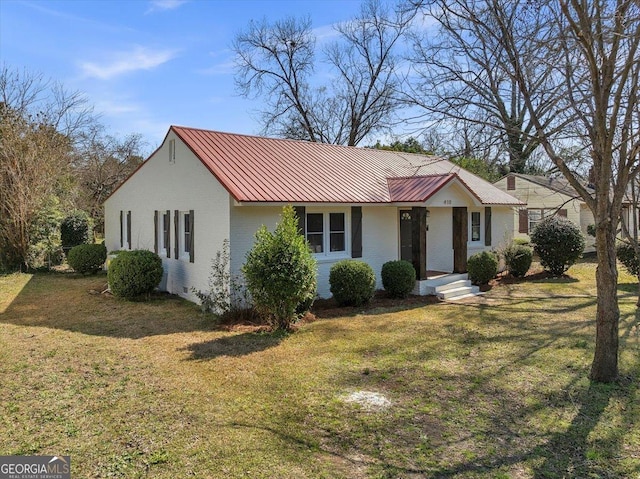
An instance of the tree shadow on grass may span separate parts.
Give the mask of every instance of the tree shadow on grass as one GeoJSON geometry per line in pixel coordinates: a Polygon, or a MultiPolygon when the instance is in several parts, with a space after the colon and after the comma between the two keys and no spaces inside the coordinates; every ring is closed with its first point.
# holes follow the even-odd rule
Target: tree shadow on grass
{"type": "Polygon", "coordinates": [[[534,469],[534,478],[563,477],[616,477],[615,473],[601,463],[602,458],[608,465],[620,452],[620,445],[624,432],[624,428],[612,428],[606,440],[600,438],[597,442],[589,440],[589,436],[601,420],[604,413],[613,398],[621,399],[630,411],[635,402],[636,390],[627,379],[618,384],[590,383],[589,388],[583,391],[573,400],[576,408],[576,414],[566,429],[551,436],[545,444],[534,449],[531,455],[543,458],[543,462],[534,469]]]}
{"type": "Polygon", "coordinates": [[[34,275],[10,300],[4,311],[0,311],[0,324],[11,324],[17,326],[49,328],[81,333],[96,336],[137,339],[151,336],[190,332],[215,330],[219,327],[216,319],[202,314],[198,306],[174,295],[162,294],[154,294],[149,300],[131,302],[100,293],[105,289],[105,277],[100,275],[89,277],[67,274],[50,273],[34,275]]]}
{"type": "Polygon", "coordinates": [[[197,361],[210,360],[223,356],[234,357],[240,357],[265,350],[279,345],[282,341],[288,337],[290,333],[283,331],[276,331],[274,332],[249,332],[221,337],[203,342],[193,343],[185,347],[180,349],[180,351],[188,351],[192,354],[186,360],[199,360],[197,361]]]}

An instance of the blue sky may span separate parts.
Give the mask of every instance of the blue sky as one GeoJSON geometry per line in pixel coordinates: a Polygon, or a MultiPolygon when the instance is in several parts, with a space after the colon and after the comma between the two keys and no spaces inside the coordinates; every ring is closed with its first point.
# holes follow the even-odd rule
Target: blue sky
{"type": "Polygon", "coordinates": [[[24,68],[61,82],[70,90],[80,90],[86,94],[110,132],[119,135],[141,133],[153,149],[159,144],[171,124],[250,134],[259,134],[260,127],[253,114],[258,104],[238,96],[233,83],[233,56],[229,47],[235,34],[246,27],[251,19],[276,20],[290,15],[311,17],[319,42],[330,40],[332,33],[331,24],[351,18],[360,10],[360,0],[243,1],[193,0],[30,1],[0,0],[0,61],[11,67],[24,68]]]}

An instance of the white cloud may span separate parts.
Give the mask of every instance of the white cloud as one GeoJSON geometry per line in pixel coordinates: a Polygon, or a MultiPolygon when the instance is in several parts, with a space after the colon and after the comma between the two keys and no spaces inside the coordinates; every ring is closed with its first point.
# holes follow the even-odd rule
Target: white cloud
{"type": "Polygon", "coordinates": [[[153,0],[149,2],[150,6],[146,13],[150,13],[158,11],[164,11],[176,9],[185,3],[187,3],[187,0],[153,0]]]}
{"type": "Polygon", "coordinates": [[[135,46],[132,51],[123,51],[110,54],[108,59],[101,63],[95,62],[82,62],[80,66],[85,76],[105,80],[111,79],[120,75],[139,70],[150,70],[174,58],[177,52],[174,50],[162,50],[156,51],[140,46],[135,46]]]}
{"type": "Polygon", "coordinates": [[[141,109],[139,105],[132,103],[130,103],[125,100],[119,101],[121,100],[110,101],[112,100],[104,100],[96,102],[95,107],[96,111],[109,116],[114,116],[139,112],[141,109]]]}

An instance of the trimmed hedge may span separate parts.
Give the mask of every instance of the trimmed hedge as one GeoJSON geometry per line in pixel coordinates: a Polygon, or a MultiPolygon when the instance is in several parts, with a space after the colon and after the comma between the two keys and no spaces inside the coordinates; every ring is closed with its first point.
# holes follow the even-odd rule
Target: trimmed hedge
{"type": "Polygon", "coordinates": [[[533,258],[533,249],[527,246],[514,244],[507,249],[504,254],[505,264],[508,271],[515,277],[524,277],[530,268],[533,258]]]}
{"type": "Polygon", "coordinates": [[[162,261],[158,255],[150,251],[144,250],[121,251],[111,262],[108,269],[108,281],[111,292],[116,296],[128,299],[133,299],[145,294],[148,295],[158,286],[162,278],[163,272],[162,261]]]}
{"type": "Polygon", "coordinates": [[[338,304],[341,306],[359,306],[368,303],[373,296],[376,282],[375,274],[372,268],[366,262],[355,260],[343,260],[336,263],[331,267],[329,276],[330,290],[338,304]]]}
{"type": "Polygon", "coordinates": [[[468,259],[467,270],[469,279],[475,284],[486,284],[497,275],[498,267],[498,260],[495,254],[484,250],[483,252],[474,254],[468,259]]]}
{"type": "Polygon", "coordinates": [[[411,263],[405,260],[388,261],[382,265],[381,276],[384,289],[388,292],[391,297],[406,298],[413,289],[415,285],[416,277],[416,273],[415,269],[411,263]]]}
{"type": "Polygon", "coordinates": [[[107,253],[106,247],[102,244],[84,244],[75,246],[69,251],[67,260],[70,266],[77,272],[83,274],[95,274],[100,270],[106,261],[107,253]]]}
{"type": "Polygon", "coordinates": [[[541,265],[553,275],[560,276],[581,257],[585,246],[585,240],[578,226],[569,220],[565,218],[557,216],[553,216],[544,219],[538,223],[530,235],[531,241],[534,245],[534,252],[540,257],[541,265]]]}

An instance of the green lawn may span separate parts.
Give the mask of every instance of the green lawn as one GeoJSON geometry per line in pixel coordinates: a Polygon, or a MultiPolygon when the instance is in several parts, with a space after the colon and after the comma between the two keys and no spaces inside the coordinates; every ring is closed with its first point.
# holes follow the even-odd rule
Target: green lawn
{"type": "Polygon", "coordinates": [[[0,276],[0,454],[54,454],[71,456],[73,477],[370,478],[640,478],[640,316],[635,309],[636,287],[631,277],[621,273],[621,380],[615,385],[589,384],[588,374],[593,352],[595,305],[594,264],[584,263],[570,269],[570,279],[544,280],[494,287],[484,299],[457,304],[412,305],[403,310],[375,310],[307,323],[291,335],[255,333],[245,329],[223,330],[191,304],[171,297],[143,303],[127,303],[99,293],[105,282],[105,276],[83,278],[68,274],[0,276]],[[392,401],[387,409],[368,409],[343,400],[350,392],[375,391],[392,401]]]}

